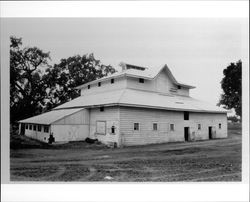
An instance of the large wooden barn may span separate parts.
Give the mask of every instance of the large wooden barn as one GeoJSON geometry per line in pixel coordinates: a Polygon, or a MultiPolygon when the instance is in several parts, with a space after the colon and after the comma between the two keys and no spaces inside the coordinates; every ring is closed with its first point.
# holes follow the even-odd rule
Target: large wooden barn
{"type": "Polygon", "coordinates": [[[26,136],[37,139],[41,141],[48,142],[49,136],[52,135],[55,142],[61,142],[85,140],[88,137],[92,139],[97,139],[105,144],[114,144],[118,146],[141,145],[167,142],[203,140],[217,138],[223,138],[227,137],[227,110],[206,103],[193,98],[189,96],[189,91],[195,87],[178,82],[172,74],[167,65],[157,69],[151,69],[144,67],[121,63],[122,71],[93,81],[77,87],[81,92],[81,96],[73,100],[61,105],[46,113],[20,121],[20,128],[26,136]]]}

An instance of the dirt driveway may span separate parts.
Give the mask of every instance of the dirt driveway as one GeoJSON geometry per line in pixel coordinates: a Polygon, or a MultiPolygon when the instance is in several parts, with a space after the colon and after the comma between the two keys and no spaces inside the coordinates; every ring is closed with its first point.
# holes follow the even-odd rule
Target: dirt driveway
{"type": "Polygon", "coordinates": [[[78,143],[68,148],[42,149],[25,149],[11,150],[10,168],[12,181],[67,181],[90,182],[96,181],[135,182],[159,182],[188,181],[241,181],[241,134],[234,130],[229,132],[229,138],[197,142],[179,143],[173,143],[112,149],[101,146],[94,145],[90,146],[85,143],[78,143]]]}

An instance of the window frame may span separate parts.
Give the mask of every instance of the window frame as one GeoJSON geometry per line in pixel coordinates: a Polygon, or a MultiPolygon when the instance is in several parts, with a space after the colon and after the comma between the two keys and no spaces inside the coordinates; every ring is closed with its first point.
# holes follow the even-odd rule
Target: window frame
{"type": "Polygon", "coordinates": [[[139,83],[145,83],[145,80],[143,78],[139,78],[139,83]]]}
{"type": "Polygon", "coordinates": [[[29,130],[32,130],[33,126],[32,128],[32,124],[29,124],[29,130]]]}
{"type": "Polygon", "coordinates": [[[33,130],[36,131],[37,131],[37,128],[35,123],[33,126],[33,130]]]}
{"type": "Polygon", "coordinates": [[[28,124],[25,124],[25,128],[27,131],[29,127],[28,124]]]}
{"type": "Polygon", "coordinates": [[[49,126],[45,126],[47,125],[43,126],[44,130],[43,129],[44,133],[49,133],[49,126]]]}
{"type": "Polygon", "coordinates": [[[170,124],[170,129],[171,133],[173,131],[175,131],[175,124],[171,123],[170,124]],[[173,127],[174,128],[171,127],[172,125],[173,127]]]}
{"type": "Polygon", "coordinates": [[[115,132],[116,129],[114,125],[112,126],[111,127],[111,133],[112,135],[116,134],[116,130],[115,132]],[[113,130],[114,130],[114,131],[113,132],[113,130]]]}
{"type": "Polygon", "coordinates": [[[41,132],[42,130],[42,126],[40,125],[37,126],[37,131],[41,132]]]}
{"type": "Polygon", "coordinates": [[[96,134],[101,135],[106,135],[107,131],[107,125],[106,121],[101,120],[97,120],[96,122],[96,134]],[[97,130],[98,129],[97,124],[99,122],[103,122],[105,124],[104,133],[101,133],[98,131],[97,130]]]}
{"type": "Polygon", "coordinates": [[[158,131],[158,123],[157,122],[153,122],[152,127],[153,132],[154,131],[158,131]],[[156,130],[154,126],[156,125],[156,130]]]}
{"type": "Polygon", "coordinates": [[[140,131],[140,123],[138,122],[134,122],[133,125],[133,131],[140,131]],[[136,125],[134,124],[138,124],[138,129],[136,129],[136,125]]]}
{"type": "Polygon", "coordinates": [[[188,111],[184,111],[184,119],[185,121],[189,120],[189,115],[190,115],[188,111]]]}

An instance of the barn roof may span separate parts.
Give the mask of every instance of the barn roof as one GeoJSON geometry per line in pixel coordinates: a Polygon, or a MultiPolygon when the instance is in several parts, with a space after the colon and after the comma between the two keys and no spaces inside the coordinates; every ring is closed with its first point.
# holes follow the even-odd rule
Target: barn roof
{"type": "Polygon", "coordinates": [[[67,109],[57,110],[53,110],[49,112],[38,115],[30,118],[19,121],[21,123],[29,123],[38,124],[49,125],[56,121],[61,119],[67,116],[77,112],[83,109],[81,108],[74,108],[72,109],[67,109]]]}
{"type": "MultiPolygon", "coordinates": [[[[146,70],[132,69],[127,69],[120,72],[116,72],[108,76],[104,77],[101,78],[76,87],[76,89],[80,89],[86,87],[87,85],[94,84],[100,82],[105,81],[112,78],[117,78],[126,76],[128,77],[143,78],[148,80],[152,80],[155,79],[158,74],[164,69],[168,72],[167,73],[174,84],[182,86],[188,88],[196,88],[193,86],[178,82],[167,65],[166,64],[162,67],[148,68],[142,67],[140,67],[145,69],[146,70]]],[[[131,66],[135,66],[133,65],[127,64],[125,63],[121,63],[124,65],[131,66]]],[[[138,67],[139,69],[139,66],[138,67]]]]}
{"type": "Polygon", "coordinates": [[[109,91],[100,93],[90,94],[86,96],[82,96],[55,108],[55,110],[69,108],[83,108],[102,106],[113,106],[117,105],[122,106],[128,106],[149,108],[153,108],[170,110],[179,111],[186,111],[205,112],[224,113],[229,112],[224,109],[210,104],[193,98],[192,97],[172,95],[170,94],[160,94],[160,93],[144,91],[131,89],[122,89],[124,90],[109,91]]]}

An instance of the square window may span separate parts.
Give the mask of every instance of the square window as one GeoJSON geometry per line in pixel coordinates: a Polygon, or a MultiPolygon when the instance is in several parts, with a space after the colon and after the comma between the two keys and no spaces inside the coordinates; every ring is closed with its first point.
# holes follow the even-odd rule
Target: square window
{"type": "Polygon", "coordinates": [[[103,112],[104,111],[104,107],[102,107],[104,106],[100,107],[100,111],[103,112]]]}
{"type": "Polygon", "coordinates": [[[47,133],[49,132],[49,127],[48,126],[44,126],[44,132],[47,133]]]}
{"type": "Polygon", "coordinates": [[[198,124],[198,130],[201,130],[201,124],[198,124]]]}
{"type": "Polygon", "coordinates": [[[111,84],[115,83],[114,82],[114,79],[111,79],[111,84]]]}
{"type": "Polygon", "coordinates": [[[36,131],[36,125],[34,125],[33,128],[34,131],[36,131]]]}
{"type": "Polygon", "coordinates": [[[88,85],[88,89],[90,89],[90,85],[88,85]]]}
{"type": "Polygon", "coordinates": [[[38,131],[41,131],[41,125],[38,125],[38,131]]]}
{"type": "Polygon", "coordinates": [[[139,123],[134,123],[134,131],[138,131],[139,129],[139,123]]]}
{"type": "Polygon", "coordinates": [[[174,131],[174,124],[170,124],[170,131],[174,131]]]}
{"type": "Polygon", "coordinates": [[[96,133],[105,135],[106,133],[106,122],[104,121],[97,121],[96,124],[96,133]]]}
{"type": "Polygon", "coordinates": [[[101,85],[101,82],[98,82],[98,87],[102,86],[101,85]]]}
{"type": "Polygon", "coordinates": [[[219,129],[221,129],[221,123],[219,123],[219,129]]]}
{"type": "Polygon", "coordinates": [[[189,120],[189,112],[184,111],[184,120],[189,120]]]}
{"type": "Polygon", "coordinates": [[[153,130],[156,131],[158,130],[158,124],[157,123],[153,123],[153,130]]]}
{"type": "Polygon", "coordinates": [[[144,79],[140,78],[139,79],[139,83],[144,83],[144,79]]]}
{"type": "Polygon", "coordinates": [[[29,128],[29,130],[32,130],[32,125],[30,123],[29,128]]]}

